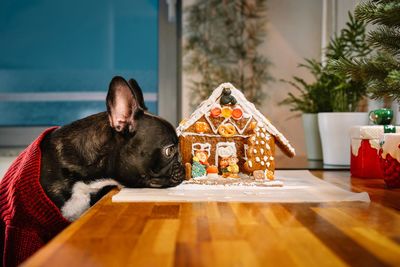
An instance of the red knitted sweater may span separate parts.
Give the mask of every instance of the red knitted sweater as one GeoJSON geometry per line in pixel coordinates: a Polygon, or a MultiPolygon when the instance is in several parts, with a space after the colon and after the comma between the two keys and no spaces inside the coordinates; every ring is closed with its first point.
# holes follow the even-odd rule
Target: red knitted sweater
{"type": "Polygon", "coordinates": [[[28,147],[22,152],[12,164],[1,181],[0,186],[0,249],[4,267],[12,266],[16,266],[36,251],[63,229],[70,224],[62,215],[60,211],[46,195],[39,182],[41,157],[40,144],[44,136],[58,127],[54,127],[48,129],[44,132],[28,147]]]}

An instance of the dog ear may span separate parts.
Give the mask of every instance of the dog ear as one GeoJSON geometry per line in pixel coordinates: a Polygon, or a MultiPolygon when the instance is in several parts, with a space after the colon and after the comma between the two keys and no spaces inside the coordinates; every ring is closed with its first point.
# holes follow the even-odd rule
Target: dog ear
{"type": "Polygon", "coordinates": [[[141,87],[139,85],[135,79],[130,79],[128,82],[131,87],[132,88],[137,99],[140,107],[144,110],[147,111],[148,109],[145,104],[144,101],[144,99],[141,87]]]}
{"type": "Polygon", "coordinates": [[[135,132],[137,115],[141,109],[137,98],[135,95],[133,90],[130,86],[125,79],[119,76],[115,76],[110,82],[109,89],[107,95],[106,102],[109,120],[111,127],[115,129],[118,132],[127,131],[131,132],[135,132]]]}

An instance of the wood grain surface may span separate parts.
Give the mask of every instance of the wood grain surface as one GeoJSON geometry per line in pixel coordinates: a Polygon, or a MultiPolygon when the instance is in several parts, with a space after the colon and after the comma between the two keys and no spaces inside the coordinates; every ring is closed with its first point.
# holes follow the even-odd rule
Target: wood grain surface
{"type": "Polygon", "coordinates": [[[25,262],[24,266],[163,266],[353,266],[400,266],[400,189],[390,190],[386,189],[382,180],[351,178],[348,171],[314,171],[313,174],[331,183],[355,192],[366,191],[370,194],[372,203],[350,202],[315,204],[220,203],[213,202],[195,203],[112,203],[111,198],[118,190],[113,190],[77,221],[72,224],[37,253],[25,262]]]}

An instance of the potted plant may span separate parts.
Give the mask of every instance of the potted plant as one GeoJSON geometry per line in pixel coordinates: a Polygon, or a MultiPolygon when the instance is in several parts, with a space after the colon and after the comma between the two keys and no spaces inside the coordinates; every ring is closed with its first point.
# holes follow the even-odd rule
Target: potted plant
{"type": "Polygon", "coordinates": [[[315,81],[311,83],[307,83],[303,78],[296,76],[293,77],[293,81],[281,80],[293,86],[300,94],[294,94],[290,92],[287,97],[278,104],[283,105],[290,105],[290,111],[297,112],[301,112],[305,137],[307,153],[307,158],[310,160],[322,160],[322,155],[321,140],[318,125],[318,121],[317,112],[331,112],[329,94],[329,84],[331,80],[326,78],[326,76],[320,63],[312,59],[306,59],[304,64],[300,64],[299,67],[306,68],[313,74],[315,81]]]}
{"type": "MultiPolygon", "coordinates": [[[[331,40],[327,48],[323,51],[327,59],[326,63],[313,60],[307,60],[307,65],[315,78],[315,82],[310,84],[305,83],[294,76],[295,81],[300,82],[306,91],[309,87],[318,92],[312,93],[319,96],[311,100],[316,102],[314,113],[318,112],[318,125],[320,132],[322,147],[324,164],[337,165],[349,165],[350,161],[349,147],[350,141],[349,132],[350,126],[368,124],[367,112],[356,112],[359,103],[366,95],[366,88],[363,83],[352,79],[345,74],[332,70],[330,65],[332,61],[341,58],[345,58],[349,60],[353,58],[366,55],[370,53],[370,49],[365,41],[365,24],[353,18],[349,11],[349,21],[339,34],[334,36],[331,40]]],[[[289,93],[288,98],[282,102],[288,104],[296,104],[295,99],[289,93]]],[[[312,95],[302,95],[300,97],[308,98],[312,95]]]]}

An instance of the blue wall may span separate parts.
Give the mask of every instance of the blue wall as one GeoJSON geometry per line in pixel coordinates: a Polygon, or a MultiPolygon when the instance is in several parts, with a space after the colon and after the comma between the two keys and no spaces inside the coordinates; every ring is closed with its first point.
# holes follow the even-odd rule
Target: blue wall
{"type": "Polygon", "coordinates": [[[108,83],[114,75],[121,75],[127,78],[136,78],[145,93],[146,103],[152,112],[157,113],[158,71],[158,0],[98,0],[94,1],[70,0],[66,1],[44,0],[28,0],[24,1],[0,0],[0,125],[60,125],[91,114],[105,110],[104,99],[90,96],[105,94],[108,88],[108,83]],[[78,92],[87,97],[85,101],[77,99],[72,100],[64,95],[78,92]],[[46,93],[58,92],[65,96],[48,101],[46,93]],[[39,93],[32,102],[28,93],[39,93]]]}

